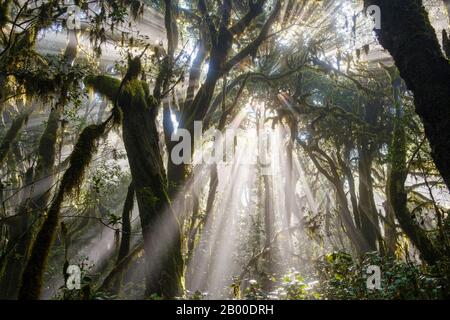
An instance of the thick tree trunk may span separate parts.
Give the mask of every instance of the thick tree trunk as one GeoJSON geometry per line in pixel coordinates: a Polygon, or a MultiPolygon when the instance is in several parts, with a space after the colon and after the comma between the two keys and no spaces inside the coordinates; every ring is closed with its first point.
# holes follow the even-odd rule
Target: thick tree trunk
{"type": "Polygon", "coordinates": [[[167,185],[164,168],[159,146],[159,135],[156,127],[155,118],[151,115],[157,107],[155,104],[151,105],[142,104],[142,97],[131,97],[131,104],[122,104],[123,114],[123,137],[127,153],[139,208],[146,258],[147,269],[146,276],[146,292],[148,296],[156,294],[166,298],[172,298],[180,295],[182,270],[181,247],[181,236],[178,221],[171,209],[167,192],[167,185]],[[161,239],[165,240],[166,244],[161,246],[161,239]]]}
{"type": "MultiPolygon", "coordinates": [[[[130,79],[126,75],[122,87],[119,80],[103,76],[99,76],[87,79],[87,84],[114,102],[118,91],[121,91],[118,100],[118,104],[123,112],[122,132],[133,181],[133,185],[138,205],[144,242],[144,246],[146,265],[146,296],[158,295],[167,298],[173,298],[180,295],[182,288],[181,278],[182,278],[183,263],[181,255],[181,232],[179,222],[171,207],[169,199],[167,181],[160,148],[158,131],[155,120],[157,112],[158,102],[149,93],[147,84],[136,79],[136,75],[130,79]]],[[[130,67],[129,72],[134,68],[130,67]]]]}
{"type": "Polygon", "coordinates": [[[393,57],[402,77],[410,90],[414,93],[417,113],[423,121],[426,134],[432,149],[432,157],[448,188],[450,188],[450,64],[444,57],[435,32],[429,21],[428,15],[420,0],[365,0],[366,5],[378,5],[381,10],[381,29],[377,32],[380,43],[393,57]]]}

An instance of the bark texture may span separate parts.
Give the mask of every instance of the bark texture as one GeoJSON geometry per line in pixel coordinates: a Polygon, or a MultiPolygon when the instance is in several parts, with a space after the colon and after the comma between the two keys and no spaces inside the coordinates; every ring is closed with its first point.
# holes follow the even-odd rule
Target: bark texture
{"type": "Polygon", "coordinates": [[[434,30],[421,0],[365,0],[365,5],[378,5],[381,10],[381,29],[377,31],[378,37],[382,46],[389,51],[409,89],[414,93],[416,111],[422,120],[424,125],[426,134],[432,149],[432,157],[448,188],[450,188],[450,63],[444,56],[434,30]]]}

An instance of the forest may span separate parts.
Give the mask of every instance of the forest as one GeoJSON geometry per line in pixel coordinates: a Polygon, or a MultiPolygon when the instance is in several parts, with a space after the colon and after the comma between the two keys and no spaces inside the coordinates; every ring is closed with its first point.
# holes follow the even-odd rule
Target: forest
{"type": "Polygon", "coordinates": [[[450,0],[0,0],[0,300],[447,300],[450,294],[450,0]]]}

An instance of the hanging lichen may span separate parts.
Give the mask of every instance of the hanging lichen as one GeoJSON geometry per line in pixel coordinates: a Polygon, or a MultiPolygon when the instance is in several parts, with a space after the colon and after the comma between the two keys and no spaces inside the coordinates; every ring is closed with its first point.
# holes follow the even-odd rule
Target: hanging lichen
{"type": "Polygon", "coordinates": [[[84,174],[96,150],[98,140],[105,134],[106,129],[108,122],[105,122],[100,125],[91,125],[84,129],[80,136],[70,157],[70,165],[63,177],[59,189],[56,194],[48,211],[47,216],[33,244],[30,256],[22,276],[22,281],[19,293],[19,299],[32,300],[39,298],[42,287],[42,282],[45,268],[49,253],[59,222],[59,217],[60,209],[65,197],[75,191],[80,187],[84,174]]]}

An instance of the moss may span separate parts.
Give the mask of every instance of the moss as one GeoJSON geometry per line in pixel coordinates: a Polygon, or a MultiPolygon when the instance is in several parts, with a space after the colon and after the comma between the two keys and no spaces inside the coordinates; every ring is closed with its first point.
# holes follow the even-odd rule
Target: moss
{"type": "Polygon", "coordinates": [[[22,282],[19,293],[19,299],[28,300],[34,300],[39,298],[42,287],[43,276],[50,249],[54,239],[59,222],[59,214],[61,206],[65,196],[78,188],[81,184],[86,169],[90,163],[97,146],[97,141],[105,134],[107,122],[100,125],[91,125],[84,129],[80,136],[70,157],[70,165],[63,177],[60,186],[47,214],[47,217],[42,226],[33,244],[29,260],[25,268],[22,278],[22,282]]]}
{"type": "Polygon", "coordinates": [[[81,186],[85,171],[97,149],[97,141],[105,134],[106,124],[102,124],[100,125],[91,125],[85,128],[81,134],[70,157],[70,165],[63,177],[60,188],[63,189],[66,194],[81,186]]]}
{"type": "Polygon", "coordinates": [[[154,193],[150,187],[145,187],[136,191],[142,195],[142,196],[151,207],[157,207],[160,200],[154,193]]]}
{"type": "Polygon", "coordinates": [[[136,57],[134,58],[129,58],[128,63],[128,69],[125,78],[125,82],[133,80],[138,78],[142,71],[142,65],[140,57],[136,57]]]}
{"type": "Polygon", "coordinates": [[[139,57],[129,58],[128,63],[128,70],[123,80],[121,81],[113,77],[101,75],[97,76],[89,76],[85,78],[85,83],[87,87],[92,89],[108,98],[108,99],[114,103],[113,113],[114,123],[117,124],[122,123],[123,115],[119,107],[126,108],[132,104],[133,97],[137,96],[141,97],[142,96],[146,97],[150,96],[150,91],[147,84],[143,81],[137,80],[142,71],[142,65],[139,57]]]}
{"type": "Polygon", "coordinates": [[[155,102],[157,100],[152,96],[151,95],[150,90],[146,82],[145,81],[141,81],[142,87],[144,91],[146,97],[152,97],[155,102]]]}
{"type": "Polygon", "coordinates": [[[109,76],[100,75],[96,76],[87,76],[84,81],[85,85],[100,94],[108,98],[109,100],[114,101],[117,93],[120,86],[120,80],[109,76]]]}

